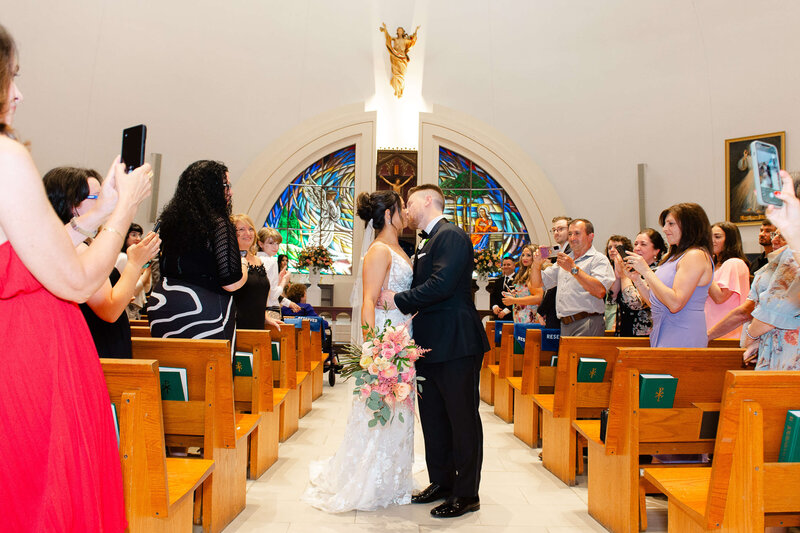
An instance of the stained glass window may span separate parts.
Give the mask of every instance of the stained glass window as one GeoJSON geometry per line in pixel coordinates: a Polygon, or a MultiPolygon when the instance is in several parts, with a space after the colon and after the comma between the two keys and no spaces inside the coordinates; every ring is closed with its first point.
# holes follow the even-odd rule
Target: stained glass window
{"type": "Polygon", "coordinates": [[[523,245],[530,242],[526,227],[515,204],[498,182],[484,170],[469,159],[441,146],[439,152],[439,185],[445,194],[445,208],[444,213],[451,222],[458,225],[469,234],[476,251],[487,247],[504,255],[517,256],[523,245]]]}
{"type": "Polygon", "coordinates": [[[355,146],[351,145],[332,153],[315,162],[298,175],[282,193],[268,214],[265,224],[279,231],[283,239],[279,253],[288,254],[290,272],[308,272],[304,269],[297,269],[295,265],[300,250],[306,246],[321,245],[327,248],[334,261],[330,274],[351,274],[352,261],[355,167],[355,146]]]}

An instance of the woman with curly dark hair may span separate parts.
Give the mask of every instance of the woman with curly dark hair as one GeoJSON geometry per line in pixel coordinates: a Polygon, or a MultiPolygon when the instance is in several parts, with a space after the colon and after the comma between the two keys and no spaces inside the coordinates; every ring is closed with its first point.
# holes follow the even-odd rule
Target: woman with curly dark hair
{"type": "MultiPolygon", "coordinates": [[[[750,290],[749,273],[749,265],[743,251],[741,236],[737,226],[731,222],[723,221],[712,225],[712,234],[713,256],[715,267],[713,279],[705,305],[706,322],[709,328],[724,318],[729,312],[738,307],[744,302],[750,290]]],[[[720,338],[740,339],[742,330],[741,326],[720,338]]]]}
{"type": "Polygon", "coordinates": [[[247,280],[247,264],[240,255],[235,228],[229,217],[231,194],[228,169],[220,162],[202,160],[191,164],[180,176],[175,194],[160,215],[160,233],[162,241],[160,264],[161,280],[152,292],[146,310],[153,337],[233,339],[235,328],[235,311],[231,293],[244,285],[247,280]]]}

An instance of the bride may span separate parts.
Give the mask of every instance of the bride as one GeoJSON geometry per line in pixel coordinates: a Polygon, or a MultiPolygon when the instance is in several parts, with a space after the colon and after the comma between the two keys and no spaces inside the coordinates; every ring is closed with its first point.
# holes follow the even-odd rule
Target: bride
{"type": "MultiPolygon", "coordinates": [[[[414,429],[414,415],[405,412],[401,422],[398,416],[385,425],[367,426],[372,417],[363,399],[355,395],[342,443],[333,457],[310,464],[310,483],[303,496],[302,500],[322,510],[335,513],[353,510],[371,510],[410,503],[413,483],[412,473],[414,429]]],[[[367,233],[374,229],[376,239],[369,245],[369,235],[365,235],[364,245],[369,247],[362,260],[363,266],[360,322],[370,327],[382,328],[387,320],[397,326],[411,318],[396,310],[376,309],[376,302],[383,287],[396,292],[407,290],[411,285],[413,274],[410,260],[399,245],[398,237],[405,225],[404,202],[396,192],[390,190],[359,194],[357,201],[357,213],[367,224],[367,233]]],[[[398,404],[395,409],[409,409],[398,404]]]]}

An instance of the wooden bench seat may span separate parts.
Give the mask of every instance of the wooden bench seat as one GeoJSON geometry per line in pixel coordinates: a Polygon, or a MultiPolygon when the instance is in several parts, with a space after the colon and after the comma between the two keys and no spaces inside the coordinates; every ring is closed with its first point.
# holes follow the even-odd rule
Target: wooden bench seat
{"type": "Polygon", "coordinates": [[[557,352],[542,349],[543,343],[543,335],[557,335],[553,330],[545,329],[527,329],[525,333],[525,343],[520,377],[509,376],[506,380],[513,391],[513,413],[514,435],[529,446],[534,447],[538,446],[541,433],[541,410],[533,400],[536,394],[552,391],[555,383],[555,368],[550,366],[550,360],[557,352]]]}
{"type": "MultiPolygon", "coordinates": [[[[716,416],[706,417],[709,413],[696,404],[719,402],[721,398],[725,376],[728,370],[741,368],[743,349],[738,348],[619,348],[614,368],[605,441],[600,441],[600,420],[573,420],[573,427],[588,438],[588,508],[590,515],[612,532],[633,532],[646,529],[645,493],[657,491],[650,484],[640,479],[640,455],[675,454],[707,454],[713,451],[713,432],[716,416]],[[670,374],[679,380],[673,406],[669,408],[646,409],[639,406],[639,377],[641,373],[670,374]]],[[[679,466],[666,463],[659,468],[679,466]]]]}
{"type": "Polygon", "coordinates": [[[777,463],[787,410],[800,407],[800,372],[752,371],[731,371],[726,374],[719,425],[714,445],[714,460],[711,468],[658,469],[648,467],[644,469],[644,478],[668,496],[668,531],[686,533],[711,531],[730,532],[745,532],[762,531],[769,526],[800,526],[800,463],[777,463]]]}
{"type": "Polygon", "coordinates": [[[165,441],[169,446],[200,447],[204,458],[215,460],[215,473],[202,487],[202,504],[196,499],[195,518],[202,512],[203,530],[208,533],[219,533],[245,508],[246,493],[248,436],[256,427],[261,418],[260,414],[237,419],[235,415],[230,343],[222,340],[212,340],[132,338],[133,359],[156,359],[161,366],[185,368],[187,376],[188,401],[162,401],[165,441]]]}
{"type": "Polygon", "coordinates": [[[497,362],[497,351],[500,347],[496,342],[496,327],[500,327],[504,321],[497,321],[489,320],[485,326],[485,330],[489,343],[489,350],[485,352],[480,373],[479,391],[481,400],[489,405],[494,405],[494,381],[493,374],[498,373],[497,362]]]}
{"type": "Polygon", "coordinates": [[[178,532],[190,533],[193,527],[192,511],[194,491],[210,477],[214,469],[214,460],[195,460],[167,458],[166,452],[158,370],[158,363],[154,360],[133,361],[103,358],[101,363],[111,401],[117,407],[120,435],[120,450],[126,515],[131,533],[178,532]]]}
{"type": "MultiPolygon", "coordinates": [[[[236,351],[252,352],[252,376],[234,376],[234,398],[237,411],[261,415],[261,419],[251,436],[251,442],[249,460],[249,475],[251,479],[258,479],[278,458],[278,445],[280,438],[280,424],[281,408],[288,392],[284,389],[275,392],[272,370],[272,336],[270,330],[250,330],[236,329],[236,351]]],[[[298,414],[296,410],[292,415],[296,418],[298,414]]]]}

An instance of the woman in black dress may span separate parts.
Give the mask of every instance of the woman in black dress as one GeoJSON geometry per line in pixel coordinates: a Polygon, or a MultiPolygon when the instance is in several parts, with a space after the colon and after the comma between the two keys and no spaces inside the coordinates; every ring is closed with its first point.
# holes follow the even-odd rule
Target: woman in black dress
{"type": "MultiPolygon", "coordinates": [[[[128,261],[121,271],[116,268],[112,270],[108,280],[84,303],[79,306],[89,328],[99,356],[115,358],[132,358],[130,325],[125,311],[135,292],[137,282],[142,273],[143,265],[157,254],[160,241],[157,235],[152,233],[140,242],[127,248],[128,261]]],[[[61,220],[66,223],[74,216],[79,216],[93,207],[101,187],[99,174],[94,170],[70,167],[56,167],[44,175],[43,180],[49,201],[61,220]]],[[[79,253],[88,246],[82,242],[78,247],[79,253]]]]}
{"type": "Polygon", "coordinates": [[[278,321],[272,318],[266,313],[267,301],[270,289],[270,285],[265,267],[261,260],[256,254],[258,250],[255,225],[250,217],[245,214],[232,215],[232,221],[235,226],[239,250],[248,265],[248,278],[245,284],[233,293],[236,306],[236,328],[241,329],[265,329],[265,321],[273,325],[279,325],[278,321]]]}
{"type": "Polygon", "coordinates": [[[230,219],[231,187],[227,168],[220,162],[202,160],[191,164],[180,176],[175,194],[159,216],[162,245],[160,264],[161,279],[153,290],[146,306],[152,336],[166,338],[204,338],[233,340],[235,331],[235,314],[232,293],[247,282],[247,264],[240,256],[234,227],[230,219]]]}

